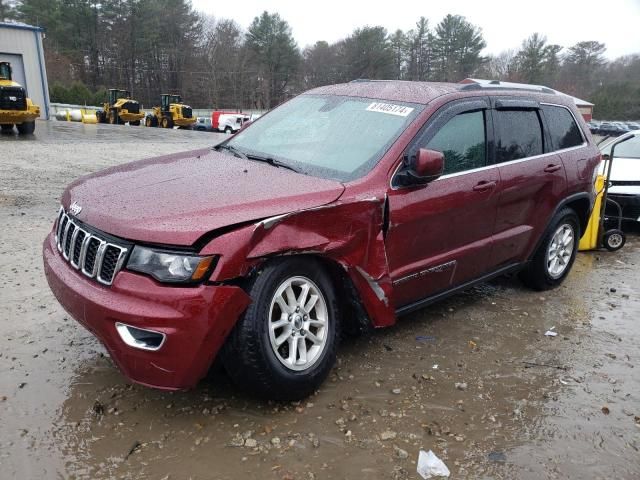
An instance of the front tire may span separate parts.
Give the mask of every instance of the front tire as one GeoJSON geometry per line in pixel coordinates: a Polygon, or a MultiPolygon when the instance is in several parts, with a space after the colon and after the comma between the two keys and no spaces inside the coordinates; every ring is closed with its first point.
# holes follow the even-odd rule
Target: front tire
{"type": "Polygon", "coordinates": [[[2,124],[0,127],[2,133],[11,133],[13,130],[13,124],[2,124]]]}
{"type": "Polygon", "coordinates": [[[572,209],[564,207],[553,219],[549,229],[538,249],[525,269],[519,273],[520,278],[525,285],[539,291],[548,290],[559,286],[565,279],[572,267],[578,249],[578,245],[581,234],[578,217],[572,209]]]}
{"type": "Polygon", "coordinates": [[[24,122],[20,124],[17,124],[17,127],[19,134],[24,135],[33,134],[35,130],[35,121],[32,121],[28,122],[24,122]]]}
{"type": "Polygon", "coordinates": [[[253,301],[228,338],[224,348],[223,359],[226,370],[238,386],[256,396],[279,400],[298,400],[310,395],[321,385],[334,364],[339,336],[340,319],[337,298],[329,275],[321,264],[315,259],[298,257],[270,262],[256,275],[249,286],[249,293],[253,301]]]}

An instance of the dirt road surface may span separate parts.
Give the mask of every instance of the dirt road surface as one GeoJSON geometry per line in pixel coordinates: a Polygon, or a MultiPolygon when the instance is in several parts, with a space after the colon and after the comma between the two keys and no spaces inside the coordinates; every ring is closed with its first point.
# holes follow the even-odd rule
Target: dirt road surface
{"type": "Polygon", "coordinates": [[[635,233],[620,252],[581,253],[563,287],[543,294],[525,289],[515,278],[503,278],[403,318],[395,327],[343,342],[335,369],[319,392],[302,402],[290,404],[260,402],[244,396],[231,385],[223,373],[215,373],[190,392],[167,393],[129,384],[114,366],[102,346],[58,305],[45,283],[40,246],[53,223],[63,188],[76,177],[120,162],[211,145],[223,137],[212,134],[118,126],[40,122],[34,137],[0,136],[0,385],[0,478],[5,479],[415,479],[419,449],[431,450],[449,466],[453,478],[530,479],[640,478],[640,273],[640,239],[635,233]],[[543,335],[554,326],[557,337],[543,335]]]}

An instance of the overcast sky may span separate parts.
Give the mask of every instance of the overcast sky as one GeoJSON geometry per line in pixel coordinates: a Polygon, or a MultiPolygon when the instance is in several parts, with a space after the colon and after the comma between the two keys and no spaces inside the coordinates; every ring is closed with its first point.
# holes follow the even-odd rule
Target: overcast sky
{"type": "Polygon", "coordinates": [[[319,40],[333,42],[346,37],[357,27],[381,25],[391,32],[399,28],[405,31],[411,29],[420,16],[428,18],[432,27],[448,13],[463,15],[472,23],[482,28],[487,45],[486,53],[499,53],[504,50],[517,48],[524,38],[537,31],[547,36],[549,42],[567,47],[584,40],[595,40],[606,43],[607,49],[606,56],[612,58],[631,53],[640,53],[640,0],[535,0],[527,2],[515,0],[506,1],[490,0],[397,1],[315,0],[241,0],[233,1],[191,0],[196,9],[219,18],[231,18],[246,29],[254,18],[263,11],[278,12],[290,25],[298,45],[302,48],[319,40]]]}

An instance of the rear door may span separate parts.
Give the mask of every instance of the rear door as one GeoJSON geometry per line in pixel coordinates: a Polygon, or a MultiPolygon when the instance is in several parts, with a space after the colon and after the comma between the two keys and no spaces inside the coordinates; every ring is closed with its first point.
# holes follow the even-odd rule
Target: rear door
{"type": "Polygon", "coordinates": [[[526,260],[545,229],[556,207],[566,194],[566,177],[563,163],[559,155],[554,152],[550,140],[544,131],[540,106],[537,101],[518,98],[497,97],[493,99],[492,115],[495,134],[495,142],[492,157],[494,163],[498,166],[501,180],[494,237],[494,245],[491,263],[497,267],[521,262],[526,260]]]}
{"type": "Polygon", "coordinates": [[[491,127],[488,114],[489,101],[476,99],[451,103],[429,120],[422,132],[406,151],[409,157],[422,148],[442,151],[446,157],[444,175],[422,187],[398,187],[393,184],[389,192],[389,228],[386,239],[388,261],[394,286],[395,307],[402,307],[478,277],[487,270],[491,249],[491,239],[497,207],[498,168],[487,165],[488,143],[491,127]]]}

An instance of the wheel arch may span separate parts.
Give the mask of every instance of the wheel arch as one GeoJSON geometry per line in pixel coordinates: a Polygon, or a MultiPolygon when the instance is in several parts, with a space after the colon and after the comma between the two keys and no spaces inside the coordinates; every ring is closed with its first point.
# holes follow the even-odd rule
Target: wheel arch
{"type": "Polygon", "coordinates": [[[289,259],[302,259],[314,262],[320,265],[329,276],[334,287],[334,291],[341,309],[341,331],[351,335],[357,335],[373,329],[373,323],[364,306],[360,292],[356,287],[352,278],[353,272],[337,260],[328,256],[316,253],[301,253],[289,254],[277,253],[271,256],[262,258],[254,267],[247,276],[239,281],[241,287],[247,292],[248,286],[260,273],[266,266],[275,262],[285,261],[289,259]]]}
{"type": "Polygon", "coordinates": [[[593,201],[590,195],[585,192],[570,195],[558,204],[552,214],[550,215],[544,230],[534,245],[534,248],[529,252],[525,264],[531,261],[531,260],[538,250],[552,227],[554,219],[561,210],[565,208],[571,208],[576,214],[579,221],[580,233],[580,237],[584,234],[593,208],[593,201]]]}
{"type": "Polygon", "coordinates": [[[295,256],[317,259],[331,274],[337,286],[336,291],[343,299],[350,312],[349,317],[357,319],[355,330],[393,325],[397,319],[392,299],[393,287],[389,273],[383,231],[383,199],[373,198],[342,203],[338,202],[226,228],[206,235],[198,243],[197,249],[204,255],[219,255],[219,260],[210,278],[212,282],[240,282],[261,268],[264,262],[295,256]]]}

